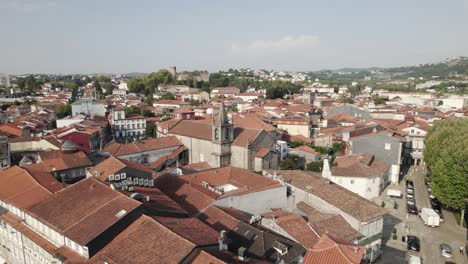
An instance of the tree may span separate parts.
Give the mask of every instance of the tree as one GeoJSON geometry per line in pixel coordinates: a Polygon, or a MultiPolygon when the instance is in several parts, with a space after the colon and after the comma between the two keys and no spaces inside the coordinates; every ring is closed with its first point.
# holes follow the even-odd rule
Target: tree
{"type": "Polygon", "coordinates": [[[322,172],[323,165],[323,161],[318,161],[314,162],[311,162],[306,165],[306,169],[307,171],[322,172]]]}
{"type": "Polygon", "coordinates": [[[378,105],[385,104],[386,100],[386,98],[381,97],[377,96],[373,96],[372,99],[374,103],[374,104],[378,105]]]}
{"type": "Polygon", "coordinates": [[[100,98],[100,97],[102,94],[103,93],[102,88],[99,82],[100,81],[95,80],[93,84],[95,90],[98,98],[100,98]]]}
{"type": "Polygon", "coordinates": [[[464,213],[466,206],[466,201],[468,194],[468,119],[458,118],[454,118],[436,122],[435,126],[430,129],[425,141],[426,144],[423,153],[424,159],[431,172],[431,186],[433,194],[445,205],[456,210],[460,210],[462,215],[460,223],[463,224],[464,213]]]}
{"type": "Polygon", "coordinates": [[[292,148],[296,148],[300,146],[304,145],[304,142],[300,141],[294,141],[296,140],[290,142],[290,143],[292,147],[292,148]]]}
{"type": "Polygon", "coordinates": [[[289,157],[284,160],[280,162],[279,166],[281,170],[294,170],[298,169],[298,166],[296,162],[291,158],[289,157]]]}
{"type": "Polygon", "coordinates": [[[156,137],[156,125],[154,123],[150,122],[148,122],[145,131],[145,135],[149,137],[156,137]]]}
{"type": "Polygon", "coordinates": [[[130,93],[144,93],[145,91],[145,87],[144,80],[141,78],[134,78],[129,80],[128,79],[127,85],[130,93]]]}
{"type": "Polygon", "coordinates": [[[153,97],[149,96],[145,98],[144,101],[145,103],[149,105],[153,105],[154,101],[153,97]]]}
{"type": "Polygon", "coordinates": [[[32,76],[28,76],[25,81],[25,87],[29,92],[33,92],[37,87],[37,85],[34,77],[32,76]]]}
{"type": "Polygon", "coordinates": [[[55,105],[55,107],[54,111],[57,119],[60,119],[65,117],[71,115],[71,105],[69,104],[57,104],[59,105],[55,105]]]}
{"type": "Polygon", "coordinates": [[[349,97],[342,97],[341,100],[342,103],[353,104],[356,102],[351,98],[349,97]]]}
{"type": "Polygon", "coordinates": [[[172,93],[168,92],[164,93],[161,97],[161,100],[174,100],[175,98],[175,97],[172,93]]]}

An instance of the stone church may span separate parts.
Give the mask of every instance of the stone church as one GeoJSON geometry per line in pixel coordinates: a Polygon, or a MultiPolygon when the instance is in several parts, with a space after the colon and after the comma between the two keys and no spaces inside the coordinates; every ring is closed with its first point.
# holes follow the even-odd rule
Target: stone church
{"type": "Polygon", "coordinates": [[[276,137],[270,132],[255,127],[241,126],[232,123],[228,118],[227,112],[223,102],[220,107],[214,110],[211,119],[191,120],[171,120],[166,134],[158,134],[159,137],[175,135],[189,150],[189,163],[207,162],[211,165],[217,167],[232,166],[255,171],[260,171],[264,169],[276,169],[278,166],[278,154],[276,150],[276,137]]]}

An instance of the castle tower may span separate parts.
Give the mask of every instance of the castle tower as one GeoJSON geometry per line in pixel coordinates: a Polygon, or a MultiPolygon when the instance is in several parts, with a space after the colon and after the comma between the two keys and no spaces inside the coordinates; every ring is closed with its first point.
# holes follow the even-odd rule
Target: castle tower
{"type": "Polygon", "coordinates": [[[233,124],[229,122],[226,109],[224,103],[222,102],[219,108],[213,111],[212,128],[212,140],[214,147],[212,154],[216,157],[216,161],[217,165],[221,167],[226,166],[230,164],[231,154],[231,144],[233,140],[234,134],[233,124]]]}
{"type": "Polygon", "coordinates": [[[313,105],[315,100],[316,95],[315,92],[309,91],[304,91],[303,96],[303,101],[305,104],[309,104],[313,105]]]}

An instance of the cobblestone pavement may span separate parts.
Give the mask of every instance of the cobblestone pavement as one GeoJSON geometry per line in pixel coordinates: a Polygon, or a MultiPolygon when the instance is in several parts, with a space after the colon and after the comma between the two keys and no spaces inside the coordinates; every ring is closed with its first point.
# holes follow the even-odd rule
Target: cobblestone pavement
{"type": "MultiPolygon", "coordinates": [[[[402,235],[415,235],[421,239],[421,248],[420,252],[411,251],[409,254],[417,255],[421,257],[424,264],[443,264],[447,261],[452,261],[458,264],[468,263],[467,255],[461,255],[459,252],[459,246],[466,243],[467,235],[467,229],[459,226],[456,222],[454,215],[450,211],[443,210],[444,218],[445,221],[438,227],[431,227],[425,226],[422,220],[417,215],[408,215],[406,212],[406,203],[405,180],[410,179],[414,181],[415,197],[418,209],[426,207],[430,207],[430,202],[424,179],[427,172],[421,167],[411,167],[409,171],[399,185],[391,185],[386,188],[401,190],[404,195],[399,199],[394,199],[398,205],[398,209],[389,209],[390,213],[384,218],[384,223],[383,256],[375,263],[388,264],[405,263],[406,256],[408,252],[406,245],[401,239],[402,235]],[[453,257],[448,259],[440,256],[439,245],[442,243],[447,243],[452,247],[453,257]],[[397,229],[398,240],[391,239],[393,227],[397,229]]],[[[386,189],[381,197],[376,201],[379,204],[386,199],[386,189]]]]}

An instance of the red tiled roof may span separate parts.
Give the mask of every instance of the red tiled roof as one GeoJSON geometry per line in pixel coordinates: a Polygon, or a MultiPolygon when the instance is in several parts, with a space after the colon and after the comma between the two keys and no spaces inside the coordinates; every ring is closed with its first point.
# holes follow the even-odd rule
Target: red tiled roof
{"type": "Polygon", "coordinates": [[[175,158],[180,155],[183,151],[188,150],[184,147],[182,146],[180,147],[169,154],[153,162],[148,166],[153,169],[158,167],[165,163],[167,161],[175,158]]]}
{"type": "MultiPolygon", "coordinates": [[[[234,190],[228,191],[223,193],[223,197],[232,196],[237,196],[269,189],[277,188],[283,186],[277,182],[247,170],[235,167],[226,166],[226,167],[213,169],[184,175],[179,177],[182,180],[203,191],[209,190],[201,184],[204,182],[215,188],[222,185],[229,184],[237,188],[234,190]]],[[[214,193],[211,190],[210,193],[214,193]]]]}
{"type": "Polygon", "coordinates": [[[110,243],[97,254],[90,259],[89,263],[181,263],[197,245],[178,235],[173,231],[151,218],[143,215],[119,235],[110,243]]]}
{"type": "Polygon", "coordinates": [[[210,205],[215,201],[215,197],[207,192],[204,192],[197,188],[195,188],[184,181],[178,177],[168,176],[163,176],[158,178],[155,182],[155,187],[159,188],[162,191],[168,196],[175,201],[186,211],[191,215],[194,215],[201,211],[210,205]]]}
{"type": "Polygon", "coordinates": [[[22,209],[35,203],[51,195],[49,191],[38,183],[26,170],[17,166],[11,166],[0,171],[0,200],[1,200],[18,208],[22,209]]]}
{"type": "Polygon", "coordinates": [[[214,245],[218,243],[219,233],[215,230],[203,222],[196,218],[183,218],[161,217],[153,217],[153,219],[180,236],[195,244],[199,246],[214,245]]]}
{"type": "Polygon", "coordinates": [[[117,157],[122,156],[129,155],[135,153],[139,153],[147,151],[162,149],[174,147],[183,145],[175,136],[168,136],[170,137],[165,137],[132,142],[131,143],[123,144],[113,142],[107,145],[103,150],[103,152],[108,152],[112,155],[117,157]]]}
{"type": "Polygon", "coordinates": [[[319,211],[311,206],[304,202],[299,202],[296,206],[297,208],[307,214],[308,221],[312,228],[321,236],[325,234],[333,235],[333,237],[341,239],[347,241],[351,241],[358,238],[363,236],[351,226],[341,215],[337,214],[324,213],[319,211]]]}
{"type": "Polygon", "coordinates": [[[82,167],[91,166],[92,164],[84,152],[80,151],[72,152],[65,152],[61,150],[52,150],[39,153],[40,159],[46,166],[49,171],[58,171],[82,167]]]}
{"type": "Polygon", "coordinates": [[[329,264],[331,263],[336,264],[360,264],[365,253],[366,249],[365,247],[347,242],[342,241],[333,238],[325,234],[321,238],[311,250],[310,248],[304,257],[303,264],[329,264]]]}
{"type": "Polygon", "coordinates": [[[301,216],[297,214],[290,213],[282,210],[274,210],[274,211],[261,215],[265,218],[271,218],[275,217],[275,223],[283,229],[290,236],[301,244],[305,249],[311,248],[317,243],[319,239],[319,235],[311,228],[305,219],[301,216]]]}
{"type": "Polygon", "coordinates": [[[139,202],[111,189],[110,187],[91,177],[74,184],[34,204],[25,210],[40,221],[60,233],[81,245],[85,245],[94,239],[113,225],[126,215],[141,205],[139,202]],[[120,216],[116,215],[121,212],[125,212],[120,216]]]}
{"type": "Polygon", "coordinates": [[[272,151],[271,149],[265,148],[261,148],[260,150],[255,153],[255,157],[262,158],[264,158],[268,153],[272,151]]]}
{"type": "Polygon", "coordinates": [[[50,192],[54,193],[62,189],[63,189],[63,187],[61,183],[48,171],[46,166],[42,163],[36,163],[34,164],[26,164],[21,166],[25,169],[26,169],[35,180],[50,192]]]}
{"type": "Polygon", "coordinates": [[[331,171],[333,176],[340,176],[363,177],[383,176],[388,170],[389,166],[386,162],[379,160],[375,160],[373,155],[369,153],[359,153],[346,156],[337,157],[334,161],[331,171]]]}
{"type": "Polygon", "coordinates": [[[23,223],[23,219],[21,219],[12,213],[8,212],[0,215],[0,219],[6,222],[25,236],[54,257],[60,260],[64,263],[83,263],[86,261],[85,258],[80,255],[76,252],[70,249],[65,246],[59,248],[33,230],[23,223]]]}
{"type": "Polygon", "coordinates": [[[272,174],[277,173],[279,178],[284,181],[293,186],[318,197],[360,221],[368,221],[384,215],[388,212],[387,211],[374,203],[350,191],[345,188],[324,179],[320,174],[298,170],[268,170],[267,173],[272,174]]]}
{"type": "Polygon", "coordinates": [[[312,154],[317,155],[321,154],[319,153],[314,149],[308,146],[304,145],[303,145],[295,148],[294,147],[294,151],[301,151],[312,154]]]}

